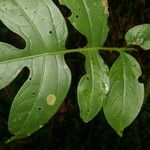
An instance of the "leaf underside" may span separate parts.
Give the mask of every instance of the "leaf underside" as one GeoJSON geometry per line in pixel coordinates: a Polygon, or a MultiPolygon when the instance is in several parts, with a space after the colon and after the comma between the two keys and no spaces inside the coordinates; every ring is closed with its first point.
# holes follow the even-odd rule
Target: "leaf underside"
{"type": "Polygon", "coordinates": [[[137,61],[131,56],[130,55],[125,53],[121,53],[121,55],[113,65],[110,71],[110,90],[106,99],[103,106],[104,112],[105,115],[108,122],[117,133],[121,136],[124,129],[125,128],[131,124],[138,114],[141,108],[144,98],[144,85],[138,82],[138,78],[141,74],[141,70],[139,65],[137,61]]]}
{"type": "Polygon", "coordinates": [[[48,55],[48,51],[57,51],[65,49],[65,43],[67,36],[67,30],[65,21],[62,15],[58,9],[55,5],[51,0],[32,0],[28,1],[16,0],[1,0],[0,5],[0,18],[3,23],[10,29],[25,39],[26,43],[26,48],[21,51],[14,47],[5,43],[0,43],[0,88],[4,87],[14,80],[17,75],[24,67],[28,67],[30,71],[29,77],[22,87],[19,91],[12,104],[8,123],[9,129],[14,136],[8,140],[8,142],[28,136],[43,126],[54,114],[60,106],[68,91],[70,84],[71,77],[70,76],[70,71],[65,63],[63,55],[48,55]]]}
{"type": "MultiPolygon", "coordinates": [[[[78,102],[80,110],[80,115],[84,122],[87,122],[93,119],[98,113],[101,110],[103,102],[109,90],[109,88],[108,67],[104,64],[103,59],[99,56],[98,52],[84,52],[83,54],[85,55],[86,59],[85,65],[86,73],[79,82],[77,94],[78,94],[78,102]]],[[[107,36],[108,30],[107,22],[108,14],[106,6],[107,3],[102,0],[91,0],[93,1],[88,0],[72,1],[64,0],[60,0],[61,4],[62,4],[66,6],[71,10],[72,14],[70,18],[69,19],[75,28],[79,31],[84,35],[86,36],[88,42],[86,46],[87,47],[102,46],[107,36]],[[98,15],[100,17],[95,17],[98,15]]]]}
{"type": "Polygon", "coordinates": [[[138,25],[130,29],[126,34],[125,38],[128,45],[138,45],[142,47],[142,48],[146,50],[150,50],[150,24],[141,24],[143,25],[138,25]]]}
{"type": "MultiPolygon", "coordinates": [[[[56,112],[62,103],[67,93],[70,86],[71,78],[70,71],[65,62],[63,54],[56,54],[50,55],[49,52],[55,52],[65,50],[65,44],[67,36],[67,30],[66,23],[61,13],[52,0],[32,0],[28,1],[16,0],[0,0],[0,19],[8,28],[22,37],[26,42],[26,46],[24,50],[20,50],[8,44],[0,42],[0,89],[2,89],[15,79],[24,67],[28,67],[30,71],[29,77],[19,91],[15,98],[11,107],[8,124],[9,129],[14,136],[10,138],[7,142],[26,137],[33,133],[43,126],[56,112]]],[[[120,56],[113,65],[110,71],[97,51],[90,51],[81,53],[86,57],[85,67],[86,73],[80,80],[77,91],[78,97],[78,102],[80,110],[80,115],[84,122],[88,122],[96,116],[103,106],[105,116],[109,124],[115,129],[117,133],[121,135],[123,130],[133,121],[139,112],[143,102],[144,86],[138,82],[138,77],[142,74],[139,65],[133,57],[127,54],[122,52],[120,56]]],[[[65,5],[71,10],[72,14],[69,19],[73,26],[86,37],[88,42],[86,47],[95,47],[103,45],[108,33],[107,18],[108,20],[107,0],[80,0],[76,1],[72,0],[59,0],[61,4],[65,5]]],[[[138,44],[148,50],[149,47],[149,36],[146,36],[143,43],[138,44]]],[[[127,33],[126,37],[128,44],[133,44],[129,34],[127,33]]]]}

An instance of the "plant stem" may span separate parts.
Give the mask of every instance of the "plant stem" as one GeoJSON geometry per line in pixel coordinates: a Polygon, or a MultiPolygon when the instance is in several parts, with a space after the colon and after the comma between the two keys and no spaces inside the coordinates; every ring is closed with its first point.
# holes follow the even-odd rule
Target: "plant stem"
{"type": "Polygon", "coordinates": [[[57,55],[71,53],[80,52],[78,53],[89,52],[102,50],[105,51],[116,51],[120,52],[127,51],[134,51],[137,49],[131,48],[126,48],[128,47],[120,48],[116,48],[112,47],[114,48],[108,47],[93,47],[89,48],[85,48],[71,49],[70,49],[58,51],[48,51],[48,50],[43,52],[43,53],[38,54],[34,53],[31,54],[27,52],[25,54],[24,51],[22,51],[23,55],[22,54],[20,58],[20,54],[18,57],[14,58],[14,57],[7,59],[2,60],[0,63],[2,62],[5,63],[5,61],[8,62],[16,60],[28,59],[32,59],[32,58],[36,57],[51,55],[57,55]]]}
{"type": "Polygon", "coordinates": [[[89,48],[84,48],[70,49],[60,51],[50,52],[47,53],[51,54],[61,54],[72,53],[79,52],[80,53],[94,51],[102,50],[105,51],[119,51],[117,52],[126,51],[133,51],[137,50],[134,48],[130,48],[124,47],[125,48],[112,47],[114,48],[110,47],[93,47],[89,48]]]}

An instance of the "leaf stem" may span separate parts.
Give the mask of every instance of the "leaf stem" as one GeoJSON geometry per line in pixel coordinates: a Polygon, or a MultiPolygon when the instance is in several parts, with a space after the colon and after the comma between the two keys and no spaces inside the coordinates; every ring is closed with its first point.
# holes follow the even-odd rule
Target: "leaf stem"
{"type": "Polygon", "coordinates": [[[50,54],[60,54],[73,53],[77,52],[81,53],[85,52],[96,51],[100,50],[107,51],[119,51],[117,52],[126,51],[134,51],[137,49],[133,48],[129,48],[125,47],[121,48],[115,47],[111,48],[113,47],[92,47],[88,48],[84,48],[70,49],[60,51],[48,52],[50,54]]]}
{"type": "Polygon", "coordinates": [[[71,53],[80,52],[78,53],[89,52],[102,50],[105,51],[116,51],[120,52],[127,51],[133,51],[137,50],[133,48],[128,48],[126,47],[122,48],[118,48],[112,47],[114,48],[108,47],[92,47],[88,48],[84,48],[70,49],[58,51],[53,51],[47,50],[42,53],[37,54],[35,53],[28,53],[28,52],[27,50],[25,54],[24,51],[21,51],[22,54],[20,58],[20,54],[15,58],[12,56],[13,57],[9,56],[9,59],[5,58],[7,59],[0,60],[0,65],[3,61],[3,63],[10,61],[8,62],[16,60],[29,59],[36,57],[51,55],[57,55],[71,53]]]}

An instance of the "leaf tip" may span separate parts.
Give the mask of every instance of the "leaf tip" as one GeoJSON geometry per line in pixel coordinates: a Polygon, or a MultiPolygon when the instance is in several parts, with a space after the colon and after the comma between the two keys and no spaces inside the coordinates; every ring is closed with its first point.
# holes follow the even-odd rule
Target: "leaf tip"
{"type": "Polygon", "coordinates": [[[7,140],[4,142],[7,144],[16,140],[19,139],[18,136],[13,136],[11,137],[7,140]]]}
{"type": "Polygon", "coordinates": [[[85,113],[80,113],[80,117],[84,123],[88,123],[91,119],[88,117],[88,115],[83,114],[85,113]]]}
{"type": "Polygon", "coordinates": [[[91,120],[83,118],[82,118],[82,119],[84,123],[87,123],[91,120]]]}
{"type": "Polygon", "coordinates": [[[119,131],[116,131],[119,136],[122,137],[123,135],[123,130],[119,131]]]}

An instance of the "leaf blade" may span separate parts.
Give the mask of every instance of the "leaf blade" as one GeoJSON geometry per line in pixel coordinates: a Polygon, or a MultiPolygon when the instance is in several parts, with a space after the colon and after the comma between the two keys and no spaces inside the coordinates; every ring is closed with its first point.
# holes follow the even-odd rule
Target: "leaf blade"
{"type": "Polygon", "coordinates": [[[107,66],[106,66],[101,58],[97,53],[93,52],[88,55],[88,53],[86,53],[86,59],[87,57],[90,61],[90,65],[87,65],[86,63],[86,67],[87,73],[81,79],[79,83],[78,90],[78,102],[80,110],[80,116],[85,123],[86,121],[86,123],[93,119],[98,113],[101,109],[103,104],[103,101],[106,97],[107,92],[108,94],[109,88],[109,80],[107,75],[109,70],[107,66]]]}
{"type": "MultiPolygon", "coordinates": [[[[103,59],[99,56],[98,52],[84,52],[83,54],[85,55],[86,59],[85,66],[86,70],[86,74],[82,77],[79,83],[78,88],[77,94],[78,96],[78,102],[80,110],[80,116],[84,122],[87,122],[93,119],[98,113],[101,110],[103,102],[104,99],[109,90],[109,85],[108,68],[104,63],[103,59]],[[87,77],[89,77],[89,80],[87,80],[87,77]]],[[[102,46],[103,45],[106,38],[108,32],[108,28],[107,23],[108,14],[106,6],[107,2],[106,0],[96,0],[90,1],[86,0],[74,1],[60,0],[61,4],[63,4],[67,6],[67,7],[71,9],[72,13],[71,17],[69,19],[75,28],[87,37],[88,42],[86,47],[98,46],[102,46]],[[99,18],[95,17],[98,13],[100,16],[99,18]]]]}
{"type": "Polygon", "coordinates": [[[63,69],[58,69],[56,70],[57,62],[53,69],[49,70],[46,69],[47,67],[52,66],[53,61],[47,61],[46,59],[52,60],[50,59],[57,59],[53,56],[44,56],[46,57],[34,59],[34,61],[30,62],[31,65],[36,64],[36,66],[38,62],[38,66],[34,67],[34,69],[27,81],[22,87],[18,93],[16,97],[12,106],[11,111],[9,118],[9,128],[11,132],[16,134],[16,136],[11,139],[10,140],[10,141],[15,138],[15,139],[22,138],[26,136],[31,134],[43,126],[54,114],[60,106],[62,103],[66,95],[66,91],[68,91],[69,84],[68,81],[68,74],[63,76],[62,73],[64,73],[63,68],[63,57],[62,60],[62,65],[57,67],[61,67],[63,69]],[[47,98],[50,94],[51,95],[55,96],[55,101],[52,106],[47,102],[47,98]],[[60,82],[59,87],[54,86],[54,85],[58,85],[60,82]],[[41,75],[40,72],[45,72],[41,75]],[[45,61],[45,64],[43,65],[43,61],[45,61]],[[58,72],[56,73],[54,75],[54,72],[58,72]],[[62,83],[61,84],[62,81],[66,81],[62,83]],[[41,64],[43,67],[40,67],[41,64]],[[51,76],[51,78],[47,77],[51,76]],[[38,69],[41,68],[43,69],[38,69]],[[19,123],[22,122],[21,124],[19,123]]]}
{"type": "Polygon", "coordinates": [[[125,128],[131,124],[138,114],[140,110],[143,103],[144,97],[144,86],[138,82],[138,78],[141,74],[141,70],[139,65],[135,59],[131,56],[125,53],[121,53],[121,55],[113,65],[110,71],[110,90],[106,99],[103,106],[104,113],[107,120],[111,127],[121,136],[124,129],[125,128]]]}
{"type": "Polygon", "coordinates": [[[9,28],[16,33],[20,35],[25,39],[27,45],[26,50],[31,50],[32,54],[33,52],[42,51],[43,53],[43,49],[46,51],[55,50],[59,50],[59,47],[63,47],[64,50],[64,44],[67,34],[67,29],[64,25],[65,22],[63,17],[62,17],[60,12],[53,2],[50,0],[45,0],[41,1],[39,0],[35,1],[31,0],[30,2],[26,1],[14,0],[7,0],[9,1],[2,0],[1,4],[0,2],[0,7],[2,11],[1,16],[1,21],[9,28]],[[66,31],[63,33],[58,31],[66,31]],[[57,48],[58,42],[59,40],[59,45],[57,48]],[[58,33],[58,37],[56,36],[58,33]]]}
{"type": "MultiPolygon", "coordinates": [[[[5,52],[3,56],[0,56],[0,69],[2,69],[2,64],[7,63],[12,64],[17,66],[20,65],[23,67],[28,67],[30,71],[29,77],[22,87],[19,91],[12,105],[9,117],[8,125],[10,130],[14,136],[10,138],[7,142],[11,141],[28,136],[37,130],[45,124],[53,115],[57,110],[61,104],[67,93],[70,85],[71,79],[70,71],[66,64],[64,59],[64,55],[49,55],[49,52],[54,51],[52,52],[63,50],[65,49],[65,43],[67,36],[67,29],[65,21],[62,15],[58,9],[55,5],[51,0],[36,1],[32,0],[30,1],[10,0],[6,1],[2,0],[0,4],[0,16],[2,22],[9,28],[16,33],[20,35],[25,39],[26,43],[26,48],[21,51],[11,46],[1,42],[0,54],[1,53],[5,52]],[[6,53],[4,47],[8,47],[6,53]],[[39,117],[36,117],[38,113],[39,117]],[[12,56],[8,55],[12,54],[12,56]]],[[[1,80],[5,80],[4,76],[3,74],[1,80]]],[[[11,74],[11,70],[8,70],[8,74],[11,74]]],[[[13,80],[8,80],[7,84],[12,81],[13,80]]],[[[5,67],[4,72],[9,68],[5,67]]],[[[16,76],[19,72],[19,71],[15,73],[16,76]]]]}
{"type": "Polygon", "coordinates": [[[142,47],[142,48],[146,50],[150,50],[150,24],[141,24],[143,25],[138,25],[132,28],[126,33],[125,38],[128,46],[129,45],[138,45],[142,47]]]}
{"type": "Polygon", "coordinates": [[[88,43],[88,47],[92,46],[96,46],[103,45],[104,42],[106,38],[108,32],[108,28],[107,23],[108,13],[105,12],[106,8],[107,0],[95,0],[91,1],[85,0],[75,1],[59,0],[61,4],[66,5],[72,11],[72,15],[68,18],[76,29],[87,37],[88,43]],[[99,13],[100,17],[98,18],[96,17],[99,13]]]}

